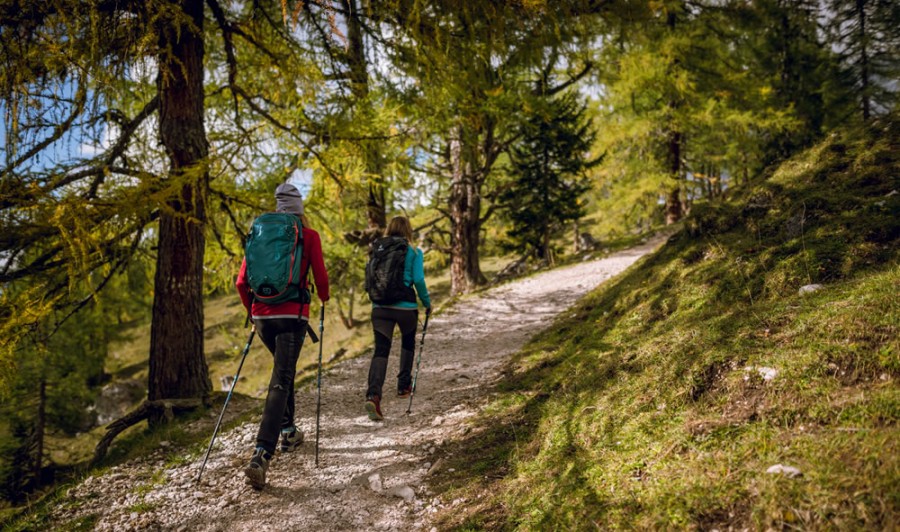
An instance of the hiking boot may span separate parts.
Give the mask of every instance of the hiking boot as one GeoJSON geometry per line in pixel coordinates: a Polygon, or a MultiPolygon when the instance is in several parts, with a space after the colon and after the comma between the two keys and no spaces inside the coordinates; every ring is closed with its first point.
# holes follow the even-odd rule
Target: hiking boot
{"type": "Polygon", "coordinates": [[[268,466],[272,456],[261,447],[257,447],[249,463],[244,470],[247,482],[252,488],[259,490],[263,489],[265,485],[265,479],[268,466]]]}
{"type": "Polygon", "coordinates": [[[398,389],[397,396],[399,398],[405,398],[409,397],[412,393],[412,387],[404,387],[406,388],[398,389]]]}
{"type": "Polygon", "coordinates": [[[303,433],[295,427],[288,429],[283,429],[281,432],[282,436],[280,448],[280,452],[293,452],[297,447],[303,443],[304,439],[303,433]]]}
{"type": "Polygon", "coordinates": [[[380,408],[380,397],[376,395],[373,395],[368,397],[365,404],[365,408],[367,412],[370,419],[374,421],[382,421],[384,418],[380,408]]]}

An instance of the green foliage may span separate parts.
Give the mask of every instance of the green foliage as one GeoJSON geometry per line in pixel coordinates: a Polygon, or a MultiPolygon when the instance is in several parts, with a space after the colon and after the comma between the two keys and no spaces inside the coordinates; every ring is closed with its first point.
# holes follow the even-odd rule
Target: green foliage
{"type": "Polygon", "coordinates": [[[898,456],[900,317],[896,288],[900,285],[900,223],[890,214],[900,209],[895,176],[900,164],[894,145],[900,129],[894,119],[864,131],[838,134],[737,191],[735,200],[697,210],[663,248],[587,298],[515,359],[509,377],[477,426],[480,433],[454,451],[455,456],[472,457],[483,441],[501,440],[504,451],[485,465],[461,457],[448,466],[456,467],[448,500],[462,496],[480,501],[472,514],[458,507],[444,515],[443,527],[546,529],[613,528],[889,528],[897,519],[896,483],[900,475],[898,456]],[[776,463],[798,467],[800,479],[765,472],[776,463]],[[813,281],[825,286],[812,294],[798,294],[798,288],[813,281]],[[510,426],[523,427],[515,436],[505,434],[510,426]]]}
{"type": "MultiPolygon", "coordinates": [[[[153,0],[138,10],[67,0],[35,3],[0,2],[0,110],[6,116],[0,186],[0,399],[24,408],[2,416],[0,438],[10,452],[33,453],[36,383],[49,383],[45,409],[48,429],[60,435],[81,428],[113,325],[147,322],[155,291],[152,282],[159,244],[159,216],[174,213],[185,184],[200,180],[207,200],[204,295],[231,295],[250,221],[273,206],[272,190],[287,177],[302,185],[311,226],[322,234],[334,300],[346,325],[353,325],[365,253],[350,237],[378,225],[377,212],[404,211],[426,230],[427,264],[436,269],[447,265],[449,181],[456,174],[473,186],[462,196],[485,200],[468,219],[477,225],[490,216],[516,162],[529,183],[519,194],[542,190],[553,201],[533,202],[510,196],[505,201],[538,209],[522,209],[526,227],[542,228],[542,236],[522,238],[545,243],[555,224],[581,211],[574,188],[547,186],[549,173],[526,154],[533,129],[552,126],[553,149],[579,151],[587,133],[563,135],[566,109],[528,108],[535,95],[554,91],[551,80],[576,81],[593,71],[599,100],[588,110],[600,132],[594,152],[607,154],[594,175],[596,194],[588,203],[604,237],[661,223],[660,195],[678,184],[686,202],[714,197],[846,120],[866,97],[882,112],[895,98],[895,86],[862,83],[861,49],[872,49],[871,75],[890,79],[896,68],[896,8],[880,0],[852,3],[833,0],[832,36],[845,45],[841,54],[822,41],[816,26],[821,14],[814,2],[769,0],[708,5],[682,1],[597,3],[590,1],[469,2],[450,0],[204,3],[205,113],[210,157],[179,176],[165,176],[169,155],[157,142],[156,63],[174,51],[160,47],[159,28],[193,26],[175,2],[153,0]],[[674,176],[665,139],[675,131],[683,136],[682,171],[674,176]],[[853,6],[866,5],[872,36],[854,30],[853,6]],[[518,152],[506,153],[522,132],[518,152]]],[[[785,243],[753,251],[753,260],[733,259],[731,272],[705,268],[723,301],[741,303],[741,293],[763,302],[804,282],[850,280],[861,266],[883,262],[896,230],[890,209],[849,201],[839,217],[828,194],[810,195],[792,179],[778,175],[743,204],[699,204],[686,230],[697,238],[737,229],[741,219],[757,240],[785,243]],[[833,227],[867,233],[864,241],[831,238],[833,227]]],[[[885,149],[859,151],[849,143],[827,145],[804,163],[830,176],[869,171],[888,157],[885,149]],[[877,159],[849,163],[843,151],[877,159]]],[[[484,228],[487,242],[479,250],[494,252],[510,221],[497,218],[484,228]]],[[[711,245],[685,252],[700,265],[706,256],[730,257],[729,247],[711,245]]],[[[686,303],[673,296],[660,300],[651,315],[677,313],[686,303]]],[[[861,181],[851,178],[828,182],[849,199],[861,181]]],[[[133,369],[147,365],[143,355],[128,360],[133,369]]],[[[880,350],[887,367],[896,350],[880,350]]],[[[211,350],[211,359],[235,347],[211,350]]],[[[704,372],[692,380],[702,389],[704,372]]]]}
{"type": "Polygon", "coordinates": [[[775,100],[784,108],[788,108],[799,123],[799,127],[780,132],[772,137],[768,150],[768,157],[785,157],[800,148],[807,147],[823,133],[844,124],[852,110],[852,103],[847,97],[849,89],[839,71],[839,58],[819,30],[819,19],[827,16],[818,3],[807,0],[792,2],[781,2],[777,0],[765,0],[752,7],[738,11],[747,21],[747,34],[743,41],[747,47],[758,51],[755,61],[766,75],[766,82],[772,89],[775,100]]]}
{"type": "Polygon", "coordinates": [[[587,159],[596,134],[586,116],[586,108],[571,92],[562,96],[534,102],[535,106],[517,127],[516,140],[510,151],[512,180],[499,196],[499,202],[505,207],[504,214],[511,224],[507,236],[511,242],[508,248],[523,254],[533,254],[540,259],[547,259],[551,257],[550,240],[569,222],[584,216],[584,206],[579,197],[590,188],[584,177],[584,172],[599,161],[587,159]]]}
{"type": "Polygon", "coordinates": [[[846,109],[835,57],[814,31],[816,11],[801,2],[732,3],[710,10],[677,1],[626,12],[624,21],[607,29],[614,44],[600,49],[601,64],[611,65],[600,73],[605,87],[599,101],[599,150],[608,154],[595,173],[599,185],[595,199],[598,209],[606,215],[600,230],[613,234],[635,227],[645,228],[659,222],[660,196],[675,186],[681,186],[681,200],[688,208],[695,199],[721,196],[723,191],[759,172],[766,165],[817,138],[846,109]],[[673,176],[669,132],[680,132],[681,175],[673,176]]]}
{"type": "Polygon", "coordinates": [[[70,436],[94,427],[91,405],[96,397],[97,385],[104,380],[103,366],[116,323],[110,318],[116,314],[115,306],[98,303],[83,308],[75,318],[55,323],[53,313],[42,323],[42,327],[58,327],[58,333],[49,335],[42,331],[33,331],[35,338],[50,337],[48,342],[37,343],[27,340],[18,348],[13,376],[6,393],[15,400],[5,401],[0,414],[0,426],[10,427],[9,433],[0,434],[0,445],[10,451],[0,456],[0,482],[5,498],[18,503],[29,492],[41,486],[43,481],[40,470],[51,469],[55,466],[46,459],[52,451],[49,439],[50,434],[70,436]]]}
{"type": "Polygon", "coordinates": [[[893,2],[886,0],[829,0],[828,4],[830,19],[826,27],[833,43],[838,44],[842,70],[846,77],[848,91],[847,98],[855,103],[859,110],[858,116],[866,120],[873,116],[883,115],[895,109],[897,103],[896,88],[891,86],[891,82],[900,76],[900,8],[893,2]]]}

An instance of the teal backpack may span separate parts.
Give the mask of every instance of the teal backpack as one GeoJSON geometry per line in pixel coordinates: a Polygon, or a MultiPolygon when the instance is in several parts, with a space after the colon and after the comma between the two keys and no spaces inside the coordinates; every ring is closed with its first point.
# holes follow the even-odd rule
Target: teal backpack
{"type": "Polygon", "coordinates": [[[290,301],[309,303],[310,299],[309,290],[300,287],[303,277],[300,270],[303,246],[301,221],[298,216],[288,213],[265,213],[255,219],[248,236],[245,251],[247,278],[254,300],[268,304],[277,304],[290,301]]]}

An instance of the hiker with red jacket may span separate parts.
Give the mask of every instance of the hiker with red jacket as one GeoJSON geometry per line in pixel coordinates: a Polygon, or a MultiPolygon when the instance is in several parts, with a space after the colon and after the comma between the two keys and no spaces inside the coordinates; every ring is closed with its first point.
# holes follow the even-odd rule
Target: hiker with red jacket
{"type": "Polygon", "coordinates": [[[384,417],[381,409],[382,389],[386,374],[394,327],[399,327],[401,334],[400,367],[397,384],[397,398],[406,398],[413,394],[411,373],[414,355],[418,317],[417,295],[425,309],[427,317],[431,312],[431,302],[424,277],[423,252],[412,244],[413,231],[409,220],[401,215],[390,220],[383,237],[373,243],[366,269],[366,290],[372,302],[372,323],[374,331],[374,351],[369,370],[365,406],[369,419],[380,422],[384,417]]]}
{"type": "MultiPolygon", "coordinates": [[[[292,452],[303,440],[303,435],[294,422],[295,407],[294,380],[298,358],[308,329],[309,307],[310,298],[308,272],[312,272],[318,297],[323,305],[329,298],[328,276],[324,263],[320,237],[317,232],[309,228],[304,213],[301,193],[293,184],[285,183],[276,188],[276,213],[289,213],[297,216],[280,218],[302,222],[302,249],[300,254],[299,281],[299,296],[287,301],[268,304],[264,293],[255,294],[251,289],[253,273],[248,273],[248,252],[243,261],[236,285],[237,290],[254,323],[257,333],[273,356],[274,364],[254,452],[249,464],[244,469],[249,485],[257,489],[264,488],[267,468],[274,454],[280,435],[282,452],[292,452]]],[[[274,253],[260,253],[260,258],[251,260],[276,260],[271,257],[281,255],[274,253]]],[[[266,287],[258,292],[268,292],[266,287]]]]}

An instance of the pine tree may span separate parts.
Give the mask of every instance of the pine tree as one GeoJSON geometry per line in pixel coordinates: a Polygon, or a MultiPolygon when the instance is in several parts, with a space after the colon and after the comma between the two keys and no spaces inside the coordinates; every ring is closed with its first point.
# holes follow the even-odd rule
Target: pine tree
{"type": "Polygon", "coordinates": [[[827,26],[828,33],[832,38],[844,69],[853,88],[853,100],[857,102],[861,118],[867,121],[874,115],[891,111],[897,103],[896,81],[900,75],[900,6],[895,2],[884,0],[830,0],[828,4],[830,19],[827,26]]]}
{"type": "Polygon", "coordinates": [[[579,101],[574,93],[569,92],[558,97],[539,100],[517,129],[517,139],[511,148],[510,163],[513,180],[500,196],[500,202],[511,225],[507,234],[510,241],[508,247],[523,254],[530,254],[541,260],[552,260],[551,239],[570,222],[584,216],[584,206],[579,198],[590,188],[583,173],[600,159],[590,159],[588,155],[596,136],[586,112],[586,106],[579,101]]]}
{"type": "Polygon", "coordinates": [[[789,109],[798,122],[797,127],[773,136],[766,150],[770,155],[769,162],[776,158],[782,158],[808,145],[830,128],[848,119],[844,110],[844,84],[840,78],[835,55],[825,42],[819,30],[819,21],[822,15],[820,2],[808,0],[763,0],[737,12],[744,14],[746,24],[742,29],[749,37],[744,41],[755,54],[759,75],[767,77],[775,96],[784,108],[789,109]]]}

